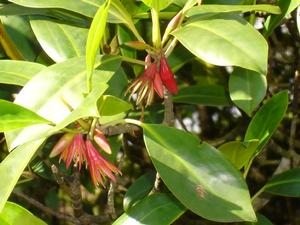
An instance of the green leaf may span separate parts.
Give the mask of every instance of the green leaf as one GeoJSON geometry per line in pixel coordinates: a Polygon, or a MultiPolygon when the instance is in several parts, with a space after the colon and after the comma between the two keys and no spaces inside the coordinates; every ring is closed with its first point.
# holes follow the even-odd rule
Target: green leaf
{"type": "Polygon", "coordinates": [[[0,212],[1,212],[14,187],[16,184],[23,171],[35,153],[40,145],[42,144],[44,140],[41,140],[33,142],[29,142],[25,144],[18,147],[7,156],[0,164],[0,172],[1,176],[0,189],[0,212]]]}
{"type": "Polygon", "coordinates": [[[156,174],[154,171],[150,171],[145,174],[137,179],[129,188],[124,197],[123,202],[123,207],[125,211],[127,211],[135,204],[140,200],[141,200],[147,196],[147,195],[152,189],[154,185],[156,174]]]}
{"type": "Polygon", "coordinates": [[[232,12],[243,13],[247,12],[256,11],[266,12],[274,14],[280,14],[281,12],[280,8],[277,6],[270,5],[266,4],[246,5],[219,5],[213,4],[211,5],[207,4],[203,4],[203,5],[192,7],[187,13],[188,17],[197,15],[205,13],[223,13],[232,12]]]}
{"type": "Polygon", "coordinates": [[[265,191],[275,195],[285,196],[290,197],[300,197],[300,168],[294,168],[277,175],[271,178],[263,188],[264,190],[265,191]]]}
{"type": "Polygon", "coordinates": [[[38,14],[39,15],[48,14],[49,12],[49,10],[45,9],[40,9],[24,7],[23,6],[10,3],[9,4],[1,5],[0,6],[0,15],[8,16],[13,15],[34,15],[38,14]]]}
{"type": "Polygon", "coordinates": [[[281,12],[283,12],[279,15],[272,15],[268,17],[264,25],[265,25],[264,30],[264,35],[265,37],[269,37],[270,35],[277,26],[281,24],[279,23],[294,10],[300,4],[300,0],[278,0],[278,5],[281,9],[281,12]]]}
{"type": "Polygon", "coordinates": [[[203,4],[224,4],[233,5],[237,5],[241,4],[244,0],[203,0],[203,4]]]}
{"type": "Polygon", "coordinates": [[[265,96],[267,89],[267,81],[265,76],[254,71],[242,69],[243,68],[236,68],[230,76],[229,81],[229,91],[231,99],[235,104],[237,106],[245,112],[251,117],[252,113],[263,99],[265,96]]]}
{"type": "Polygon", "coordinates": [[[87,88],[88,86],[87,92],[89,93],[91,90],[92,85],[92,81],[91,79],[94,68],[95,60],[100,44],[105,32],[106,25],[109,7],[110,5],[110,0],[108,0],[103,4],[101,5],[96,14],[92,22],[91,26],[89,30],[88,35],[86,46],[86,55],[87,77],[87,88]]]}
{"type": "Polygon", "coordinates": [[[52,128],[51,133],[58,131],[63,128],[75,121],[81,118],[88,117],[99,117],[98,107],[97,106],[97,102],[102,95],[108,87],[108,85],[104,83],[94,84],[98,88],[93,88],[91,93],[86,96],[82,101],[79,106],[75,109],[61,122],[53,129],[52,128]]]}
{"type": "Polygon", "coordinates": [[[168,62],[171,68],[172,68],[172,72],[175,73],[180,69],[186,64],[189,62],[190,62],[196,57],[183,47],[182,46],[178,46],[173,50],[171,54],[168,58],[168,62]]]}
{"type": "MultiPolygon", "coordinates": [[[[86,76],[85,57],[80,57],[69,59],[61,63],[55,64],[43,70],[27,83],[18,95],[15,102],[37,113],[43,117],[56,124],[58,124],[65,119],[70,113],[71,109],[76,109],[82,102],[84,98],[83,94],[85,90],[84,85],[86,76]]],[[[36,126],[31,128],[27,128],[13,132],[6,133],[6,138],[9,148],[10,149],[32,140],[38,139],[46,135],[51,129],[51,127],[42,125],[44,126],[36,126]]],[[[107,83],[113,75],[120,65],[120,61],[119,57],[104,56],[98,58],[95,65],[97,68],[94,72],[93,81],[94,85],[98,85],[100,83],[107,83]]]]}
{"type": "Polygon", "coordinates": [[[144,224],[159,225],[167,225],[171,224],[185,212],[184,207],[175,199],[166,194],[158,194],[154,194],[147,197],[128,210],[128,211],[120,216],[112,225],[140,225],[144,224]]]}
{"type": "Polygon", "coordinates": [[[23,59],[30,61],[35,61],[39,52],[38,49],[38,44],[32,31],[29,22],[28,17],[24,16],[1,16],[1,21],[7,33],[20,53],[21,53],[23,59]]]}
{"type": "Polygon", "coordinates": [[[300,35],[300,7],[298,7],[297,10],[296,16],[297,28],[300,35]]]}
{"type": "Polygon", "coordinates": [[[164,182],[169,189],[183,205],[198,215],[210,220],[221,222],[254,221],[256,218],[251,203],[248,189],[246,184],[239,171],[229,162],[225,159],[221,153],[206,143],[202,143],[194,136],[186,132],[173,128],[161,125],[147,124],[142,124],[144,131],[144,140],[151,159],[156,169],[164,182]]]}
{"type": "Polygon", "coordinates": [[[127,110],[132,109],[132,105],[125,101],[121,99],[114,96],[106,95],[102,97],[98,104],[98,108],[100,116],[111,116],[124,112],[129,111],[127,110]]]}
{"type": "Polygon", "coordinates": [[[180,89],[179,93],[173,97],[173,101],[178,103],[197,104],[205,105],[210,106],[225,106],[230,105],[230,104],[227,97],[226,96],[224,87],[220,85],[213,85],[206,84],[208,85],[197,85],[184,88],[180,89]]]}
{"type": "Polygon", "coordinates": [[[97,9],[104,1],[94,0],[77,0],[75,5],[74,0],[63,0],[65,1],[57,0],[25,0],[27,1],[21,0],[7,0],[9,1],[22,6],[34,8],[55,8],[66,9],[66,10],[75,12],[86,16],[91,17],[96,13],[97,9]]]}
{"type": "Polygon", "coordinates": [[[17,85],[22,86],[23,86],[34,76],[39,72],[45,68],[47,68],[45,66],[41,64],[23,61],[15,60],[0,60],[0,83],[17,85]]]}
{"type": "MultiPolygon", "coordinates": [[[[12,225],[22,224],[23,225],[47,225],[46,223],[34,215],[26,209],[15,203],[11,202],[7,202],[3,210],[0,214],[0,218],[5,219],[3,220],[7,221],[7,224],[12,225]]],[[[2,222],[1,225],[3,225],[2,222]]]]}
{"type": "Polygon", "coordinates": [[[288,91],[282,91],[271,98],[259,109],[252,119],[247,129],[244,140],[249,141],[255,139],[259,139],[259,143],[258,152],[262,149],[271,137],[274,132],[283,118],[287,109],[288,103],[288,91]]]}
{"type": "Polygon", "coordinates": [[[207,17],[201,20],[192,20],[188,22],[182,27],[174,32],[172,33],[188,50],[201,59],[212,64],[222,66],[237,66],[256,71],[263,74],[266,74],[267,68],[267,62],[268,46],[266,41],[261,34],[248,23],[238,15],[226,14],[219,15],[214,15],[207,18],[207,17]]]}
{"type": "Polygon", "coordinates": [[[85,55],[85,46],[87,38],[88,29],[78,27],[60,23],[48,20],[33,19],[30,20],[31,26],[40,44],[46,53],[56,62],[61,62],[69,58],[83,56],[85,55]]]}
{"type": "Polygon", "coordinates": [[[129,32],[129,30],[124,27],[125,26],[119,25],[117,27],[117,32],[118,42],[120,46],[120,50],[122,55],[125,56],[133,58],[136,58],[137,54],[136,50],[133,49],[126,46],[125,43],[131,41],[135,40],[134,39],[133,35],[129,32]]]}
{"type": "Polygon", "coordinates": [[[231,162],[235,165],[237,169],[240,169],[247,164],[256,151],[257,147],[258,147],[259,141],[257,140],[252,140],[248,142],[232,141],[224,144],[218,148],[221,153],[231,162]]]}
{"type": "Polygon", "coordinates": [[[4,132],[21,128],[38,124],[47,124],[52,123],[37,114],[21,106],[8,101],[2,100],[0,100],[0,132],[4,132]]]}
{"type": "Polygon", "coordinates": [[[144,4],[151,8],[154,8],[159,10],[159,11],[164,9],[170,5],[173,1],[174,0],[142,0],[144,4]]]}

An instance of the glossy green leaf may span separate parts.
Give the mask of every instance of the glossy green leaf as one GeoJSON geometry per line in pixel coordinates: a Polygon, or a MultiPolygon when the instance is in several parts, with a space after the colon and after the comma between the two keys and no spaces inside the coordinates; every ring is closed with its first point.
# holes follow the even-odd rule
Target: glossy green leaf
{"type": "Polygon", "coordinates": [[[253,11],[257,11],[266,12],[274,14],[280,14],[281,12],[280,8],[277,6],[270,5],[266,4],[246,5],[218,5],[214,4],[210,5],[208,4],[204,4],[202,5],[193,7],[187,12],[187,16],[193,16],[198,15],[204,13],[217,13],[232,12],[243,13],[253,11]]]}
{"type": "Polygon", "coordinates": [[[226,95],[224,87],[220,85],[194,85],[196,86],[192,86],[180,89],[179,93],[173,97],[173,102],[192,104],[198,104],[210,106],[225,106],[230,105],[230,104],[226,95]]]}
{"type": "Polygon", "coordinates": [[[245,136],[245,141],[249,141],[254,139],[258,139],[260,143],[259,144],[258,151],[262,149],[271,137],[274,132],[283,118],[287,109],[288,103],[288,91],[282,91],[271,98],[258,110],[252,119],[247,129],[245,136]]]}
{"type": "Polygon", "coordinates": [[[164,9],[168,6],[174,1],[172,0],[142,0],[144,4],[151,8],[155,8],[159,10],[163,10],[164,9]]]}
{"type": "Polygon", "coordinates": [[[0,6],[0,15],[8,16],[13,15],[34,15],[38,14],[38,15],[50,13],[48,9],[42,9],[30,8],[19,5],[14,4],[10,3],[9,4],[1,5],[0,6]]]}
{"type": "Polygon", "coordinates": [[[93,17],[93,16],[96,12],[98,7],[104,2],[100,0],[77,0],[75,5],[73,0],[63,0],[65,1],[57,0],[25,0],[27,1],[21,0],[10,0],[8,1],[22,6],[34,8],[57,8],[64,9],[78,13],[89,17],[93,17]]]}
{"type": "MultiPolygon", "coordinates": [[[[78,107],[84,98],[85,84],[84,86],[86,76],[85,57],[80,57],[78,58],[73,58],[49,67],[39,73],[27,83],[18,95],[15,102],[35,112],[56,124],[57,124],[64,120],[70,114],[70,110],[78,107]]],[[[14,132],[6,133],[7,142],[10,149],[27,142],[33,140],[43,137],[50,131],[51,127],[47,126],[36,126],[31,128],[27,128],[14,132]]],[[[103,56],[97,59],[96,67],[99,66],[94,72],[93,81],[94,85],[98,85],[100,83],[107,83],[108,81],[119,67],[120,61],[118,57],[103,56]]]]}
{"type": "Polygon", "coordinates": [[[35,60],[39,52],[38,49],[38,44],[32,31],[29,22],[28,17],[24,16],[1,16],[1,21],[5,29],[5,30],[15,45],[18,50],[21,54],[24,60],[32,61],[36,61],[35,60]]]}
{"type": "Polygon", "coordinates": [[[189,62],[190,62],[196,57],[188,51],[188,50],[181,46],[178,46],[173,50],[171,54],[168,58],[168,62],[171,68],[172,68],[172,72],[175,73],[180,69],[186,64],[189,62]]]}
{"type": "Polygon", "coordinates": [[[221,153],[207,143],[202,143],[194,136],[186,132],[173,128],[162,125],[146,124],[142,124],[144,132],[144,140],[151,159],[156,169],[164,182],[169,189],[184,206],[195,213],[207,219],[220,222],[254,221],[256,218],[251,203],[248,189],[246,184],[239,171],[229,162],[225,159],[221,153]]]}
{"type": "Polygon", "coordinates": [[[271,221],[267,218],[261,214],[257,214],[257,222],[248,222],[242,224],[244,225],[273,225],[271,221]]]}
{"type": "Polygon", "coordinates": [[[280,25],[280,22],[293,11],[296,7],[300,5],[300,0],[278,0],[278,5],[281,9],[281,12],[283,12],[279,15],[272,15],[268,17],[265,23],[264,35],[265,37],[269,37],[270,35],[277,26],[280,25]]]}
{"type": "Polygon", "coordinates": [[[218,148],[221,153],[231,162],[238,168],[236,169],[240,169],[247,164],[256,151],[257,147],[258,147],[259,141],[257,140],[254,140],[247,142],[233,141],[226,143],[222,145],[218,148]]]}
{"type": "Polygon", "coordinates": [[[300,197],[300,168],[294,168],[277,175],[271,178],[263,188],[264,190],[265,191],[275,195],[285,196],[290,197],[300,197]]]}
{"type": "Polygon", "coordinates": [[[152,189],[154,185],[156,174],[154,171],[150,171],[145,174],[137,179],[129,188],[124,197],[123,202],[123,207],[125,211],[129,211],[127,210],[129,209],[140,200],[141,200],[147,196],[147,195],[152,189]]]}
{"type": "Polygon", "coordinates": [[[16,184],[23,171],[37,150],[39,146],[43,143],[44,140],[41,140],[33,142],[29,142],[25,144],[18,147],[7,156],[0,164],[0,172],[1,176],[0,189],[0,212],[1,212],[14,187],[16,184]]]}
{"type": "Polygon", "coordinates": [[[118,42],[120,46],[120,50],[123,56],[131,57],[132,58],[136,58],[137,54],[136,50],[129,47],[125,45],[127,41],[128,42],[135,40],[131,33],[129,33],[130,31],[123,26],[122,25],[118,25],[120,26],[117,26],[117,32],[118,42]]]}
{"type": "Polygon", "coordinates": [[[188,50],[201,59],[212,64],[222,66],[237,66],[256,71],[263,74],[266,74],[267,68],[267,60],[268,46],[266,41],[261,34],[248,23],[238,15],[226,14],[219,15],[215,15],[199,20],[192,20],[188,22],[181,28],[172,33],[188,50]]]}
{"type": "MultiPolygon", "coordinates": [[[[3,210],[0,214],[0,218],[5,219],[3,220],[7,221],[7,224],[12,225],[22,224],[23,225],[47,225],[46,223],[34,215],[26,209],[15,203],[11,202],[7,202],[3,210]]],[[[1,225],[3,225],[2,222],[1,225]]]]}
{"type": "Polygon", "coordinates": [[[32,28],[37,39],[44,50],[55,62],[61,62],[69,58],[83,56],[85,55],[85,46],[87,38],[88,29],[78,27],[60,23],[48,20],[33,19],[32,18],[30,22],[32,28]]]}
{"type": "Polygon", "coordinates": [[[251,117],[253,111],[256,109],[260,102],[264,99],[267,89],[267,81],[265,76],[254,71],[244,69],[240,68],[236,68],[230,76],[229,81],[229,91],[231,100],[241,109],[245,112],[251,117]]]}
{"type": "Polygon", "coordinates": [[[2,100],[0,100],[0,132],[4,132],[21,128],[38,124],[49,124],[50,122],[37,114],[21,106],[8,101],[2,100]]]}
{"type": "Polygon", "coordinates": [[[1,217],[0,218],[0,224],[3,225],[10,225],[8,222],[1,217]]]}
{"type": "Polygon", "coordinates": [[[100,44],[105,32],[106,25],[109,7],[110,5],[110,0],[108,0],[108,1],[101,5],[96,14],[93,20],[90,28],[88,34],[86,46],[86,55],[87,77],[87,83],[88,91],[87,89],[88,94],[91,90],[92,84],[92,75],[94,67],[96,55],[97,55],[97,51],[99,50],[100,44]]]}
{"type": "Polygon", "coordinates": [[[125,101],[121,99],[114,96],[106,95],[102,97],[98,104],[98,108],[100,116],[111,116],[124,112],[129,111],[127,110],[132,109],[132,105],[125,101]]]}
{"type": "Polygon", "coordinates": [[[166,194],[154,194],[147,197],[135,205],[131,208],[125,213],[120,216],[112,225],[141,225],[145,224],[158,225],[167,225],[171,224],[185,212],[185,208],[174,198],[166,194]]]}
{"type": "Polygon", "coordinates": [[[0,60],[0,83],[17,85],[22,86],[23,86],[34,76],[39,72],[45,68],[47,68],[45,66],[41,64],[28,62],[24,61],[10,60],[0,60]]]}

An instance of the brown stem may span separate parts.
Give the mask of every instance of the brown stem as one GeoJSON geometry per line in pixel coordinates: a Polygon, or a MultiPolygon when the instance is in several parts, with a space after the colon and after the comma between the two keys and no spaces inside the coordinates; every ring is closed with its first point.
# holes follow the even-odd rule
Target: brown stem
{"type": "Polygon", "coordinates": [[[81,224],[79,219],[76,218],[62,213],[57,212],[50,208],[46,206],[34,199],[25,194],[18,191],[13,191],[13,194],[17,196],[19,198],[34,206],[35,207],[49,215],[51,215],[59,219],[64,221],[68,221],[76,225],[79,224],[77,225],[81,224]]]}
{"type": "Polygon", "coordinates": [[[107,203],[109,211],[109,213],[112,219],[115,220],[117,218],[114,202],[115,191],[116,185],[112,180],[110,183],[110,186],[108,192],[107,203]]]}

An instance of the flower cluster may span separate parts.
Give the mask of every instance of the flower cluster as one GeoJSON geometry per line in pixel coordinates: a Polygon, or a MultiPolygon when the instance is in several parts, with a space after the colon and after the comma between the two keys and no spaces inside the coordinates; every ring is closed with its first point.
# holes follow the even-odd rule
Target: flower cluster
{"type": "MultiPolygon", "coordinates": [[[[60,154],[60,161],[64,160],[66,163],[67,170],[70,166],[72,161],[80,170],[84,161],[89,169],[91,176],[92,181],[95,186],[99,186],[100,183],[104,188],[104,180],[107,175],[111,180],[116,181],[115,174],[121,174],[118,168],[104,158],[94,146],[88,138],[85,141],[82,134],[66,133],[60,139],[54,147],[49,157],[54,157],[60,154]]],[[[101,149],[107,153],[111,155],[111,149],[109,144],[102,132],[95,128],[94,135],[94,140],[101,149]]]]}
{"type": "Polygon", "coordinates": [[[131,92],[129,99],[135,94],[137,94],[136,104],[144,104],[147,106],[151,104],[153,100],[155,91],[159,97],[163,98],[164,94],[164,87],[172,94],[177,94],[178,90],[176,82],[174,76],[165,56],[161,55],[159,60],[152,62],[150,56],[148,55],[145,61],[150,65],[146,65],[145,69],[142,75],[137,78],[129,87],[126,93],[131,92]]]}

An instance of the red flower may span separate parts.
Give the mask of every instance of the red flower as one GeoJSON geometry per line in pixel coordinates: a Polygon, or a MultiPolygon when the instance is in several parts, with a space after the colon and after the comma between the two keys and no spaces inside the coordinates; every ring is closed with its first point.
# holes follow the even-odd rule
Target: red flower
{"type": "Polygon", "coordinates": [[[76,166],[78,164],[80,170],[83,163],[86,157],[85,156],[85,145],[82,134],[75,134],[67,133],[60,139],[54,147],[50,155],[50,157],[54,157],[59,154],[61,154],[60,156],[60,160],[63,159],[66,163],[67,170],[70,166],[73,160],[76,166]]]}
{"type": "Polygon", "coordinates": [[[117,167],[116,167],[108,161],[103,157],[100,154],[97,149],[93,146],[92,142],[88,139],[86,141],[86,157],[92,180],[95,186],[98,186],[100,183],[105,188],[104,183],[103,181],[106,175],[108,177],[115,182],[116,180],[114,173],[118,174],[122,174],[121,173],[117,167]]]}
{"type": "Polygon", "coordinates": [[[158,67],[157,63],[151,63],[145,70],[143,74],[139,77],[131,84],[127,90],[127,92],[130,91],[131,93],[129,98],[131,98],[135,93],[137,94],[137,98],[136,103],[139,104],[145,102],[146,106],[151,104],[153,100],[154,94],[154,90],[161,97],[163,97],[163,87],[161,79],[158,72],[158,67]]]}
{"type": "Polygon", "coordinates": [[[145,70],[143,74],[134,81],[129,87],[126,92],[131,92],[129,99],[135,94],[137,94],[136,104],[140,104],[145,103],[146,107],[152,103],[154,96],[154,90],[162,99],[164,96],[164,85],[171,94],[177,94],[178,90],[176,82],[174,76],[168,63],[164,55],[161,56],[160,61],[158,67],[158,63],[152,63],[149,55],[145,58],[145,62],[150,64],[145,70]]]}
{"type": "Polygon", "coordinates": [[[167,61],[167,60],[164,55],[162,55],[160,61],[160,73],[161,79],[164,85],[168,90],[171,94],[177,94],[178,92],[177,84],[171,69],[167,61]]]}
{"type": "MultiPolygon", "coordinates": [[[[104,183],[103,181],[106,176],[110,178],[111,180],[116,181],[114,173],[121,174],[121,172],[111,163],[104,158],[93,145],[91,141],[88,138],[85,142],[82,134],[76,134],[68,133],[62,136],[62,137],[57,143],[50,154],[50,157],[54,157],[60,154],[60,162],[62,158],[66,163],[67,170],[70,166],[72,161],[78,166],[80,171],[82,165],[85,161],[88,168],[90,172],[92,181],[96,187],[100,184],[104,187],[104,183]]],[[[95,136],[94,134],[95,141],[103,150],[110,154],[111,153],[111,149],[108,142],[103,134],[99,130],[95,129],[95,136]]]]}

